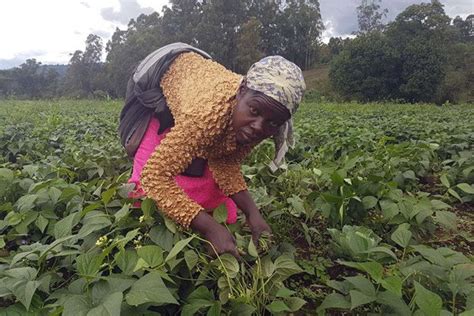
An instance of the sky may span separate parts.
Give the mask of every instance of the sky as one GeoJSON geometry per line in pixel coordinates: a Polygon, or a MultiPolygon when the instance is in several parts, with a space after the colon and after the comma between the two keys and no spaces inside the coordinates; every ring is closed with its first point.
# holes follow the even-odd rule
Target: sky
{"type": "MultiPolygon", "coordinates": [[[[148,14],[154,11],[161,13],[162,7],[167,4],[169,0],[0,0],[0,70],[18,66],[29,58],[34,58],[44,64],[67,64],[73,51],[85,49],[85,40],[90,33],[102,36],[104,44],[109,40],[116,28],[126,29],[128,21],[142,13],[148,14]]],[[[320,0],[321,12],[326,29],[322,35],[322,40],[326,43],[332,35],[345,37],[357,30],[356,8],[361,0],[320,0]]],[[[468,15],[474,13],[474,0],[441,0],[445,7],[446,14],[453,18],[458,15],[464,18],[468,15]]],[[[408,6],[415,3],[427,2],[430,0],[383,0],[381,6],[389,10],[387,21],[393,20],[395,16],[408,6]]]]}

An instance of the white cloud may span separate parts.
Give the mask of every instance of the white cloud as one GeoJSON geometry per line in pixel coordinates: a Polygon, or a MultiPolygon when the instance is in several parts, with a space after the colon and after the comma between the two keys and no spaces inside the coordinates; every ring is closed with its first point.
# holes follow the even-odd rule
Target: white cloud
{"type": "MultiPolygon", "coordinates": [[[[114,11],[121,12],[120,0],[32,0],[0,0],[0,40],[2,44],[0,51],[0,68],[10,67],[16,60],[18,65],[28,58],[35,58],[43,63],[67,63],[70,58],[69,54],[79,49],[83,50],[85,46],[85,40],[88,34],[93,33],[103,37],[104,44],[114,32],[116,27],[125,28],[127,23],[123,23],[107,21],[101,16],[101,9],[110,8],[114,11]],[[24,57],[23,61],[19,57],[24,57]]],[[[140,8],[150,7],[161,12],[161,7],[169,1],[165,0],[153,1],[147,0],[122,0],[123,3],[130,2],[138,2],[137,9],[133,14],[140,14],[140,8]]],[[[134,19],[137,16],[129,16],[134,19]]],[[[151,12],[145,10],[141,12],[151,12]]]]}
{"type": "MultiPolygon", "coordinates": [[[[327,30],[323,32],[323,41],[327,42],[331,36],[340,37],[346,37],[358,30],[356,7],[360,4],[361,0],[320,0],[320,5],[322,18],[327,30]]],[[[444,5],[444,9],[447,15],[452,18],[458,15],[465,19],[470,14],[474,13],[474,0],[440,0],[444,5]]],[[[382,0],[381,4],[381,8],[387,8],[389,11],[387,17],[384,22],[389,22],[394,20],[396,16],[412,4],[428,3],[431,0],[382,0]]]]}

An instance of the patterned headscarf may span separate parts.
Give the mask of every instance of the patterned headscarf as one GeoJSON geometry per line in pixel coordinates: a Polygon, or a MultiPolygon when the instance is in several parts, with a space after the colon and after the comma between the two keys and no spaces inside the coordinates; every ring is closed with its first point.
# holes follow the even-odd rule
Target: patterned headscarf
{"type": "MultiPolygon", "coordinates": [[[[261,92],[277,101],[287,108],[292,116],[296,111],[303,97],[306,87],[301,69],[295,64],[280,56],[268,56],[253,64],[250,68],[245,78],[247,87],[254,90],[261,92]]],[[[279,168],[289,147],[294,147],[293,126],[293,122],[291,118],[283,124],[274,139],[275,145],[275,155],[274,159],[270,164],[270,169],[274,172],[279,168]]]]}

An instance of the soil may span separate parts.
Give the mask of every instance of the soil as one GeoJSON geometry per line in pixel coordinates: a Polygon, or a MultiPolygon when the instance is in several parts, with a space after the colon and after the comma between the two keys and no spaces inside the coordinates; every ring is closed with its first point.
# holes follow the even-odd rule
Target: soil
{"type": "Polygon", "coordinates": [[[433,247],[447,247],[456,251],[460,252],[469,257],[474,256],[474,203],[459,203],[454,205],[451,211],[455,213],[458,219],[456,231],[450,231],[442,228],[438,228],[435,233],[435,238],[427,242],[433,247]]]}

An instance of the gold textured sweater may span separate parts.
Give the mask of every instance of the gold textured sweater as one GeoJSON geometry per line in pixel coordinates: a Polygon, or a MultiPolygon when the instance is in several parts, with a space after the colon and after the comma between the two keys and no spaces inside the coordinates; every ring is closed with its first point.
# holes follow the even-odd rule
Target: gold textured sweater
{"type": "Polygon", "coordinates": [[[234,132],[232,128],[232,112],[236,102],[235,97],[242,77],[228,70],[221,65],[192,52],[182,53],[177,57],[161,80],[161,87],[175,121],[175,125],[150,157],[144,167],[141,176],[141,184],[148,197],[152,198],[160,209],[169,217],[187,229],[194,217],[202,210],[201,206],[187,196],[185,192],[176,184],[174,177],[184,171],[194,158],[203,158],[208,160],[209,167],[217,184],[226,195],[231,195],[246,189],[246,184],[241,173],[241,162],[250,151],[252,146],[240,146],[236,144],[234,132]]]}

